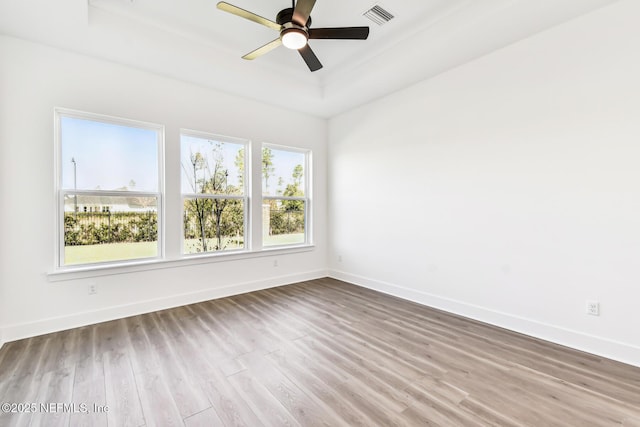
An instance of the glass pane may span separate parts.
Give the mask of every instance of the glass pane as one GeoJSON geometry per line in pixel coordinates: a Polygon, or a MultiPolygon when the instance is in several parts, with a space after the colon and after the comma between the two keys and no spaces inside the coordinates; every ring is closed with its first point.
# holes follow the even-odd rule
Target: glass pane
{"type": "Polygon", "coordinates": [[[263,246],[282,245],[301,244],[305,244],[305,202],[301,200],[263,200],[262,214],[263,220],[263,246]]]}
{"type": "Polygon", "coordinates": [[[301,152],[278,149],[265,146],[262,149],[262,187],[263,195],[268,196],[302,197],[305,196],[305,174],[306,154],[301,152]]]}
{"type": "Polygon", "coordinates": [[[158,192],[158,131],[63,116],[61,120],[61,138],[62,188],[69,190],[123,190],[149,192],[158,192]]]}
{"type": "Polygon", "coordinates": [[[181,185],[182,194],[244,195],[245,160],[245,144],[226,142],[185,135],[181,135],[181,168],[182,172],[181,185]]]}
{"type": "Polygon", "coordinates": [[[155,197],[139,197],[88,195],[76,195],[72,194],[65,195],[64,206],[64,265],[72,265],[155,257],[158,256],[157,206],[159,200],[155,197]]]}
{"type": "Polygon", "coordinates": [[[244,200],[234,199],[188,198],[184,202],[184,245],[183,250],[185,254],[203,253],[220,251],[244,249],[244,200]]]}

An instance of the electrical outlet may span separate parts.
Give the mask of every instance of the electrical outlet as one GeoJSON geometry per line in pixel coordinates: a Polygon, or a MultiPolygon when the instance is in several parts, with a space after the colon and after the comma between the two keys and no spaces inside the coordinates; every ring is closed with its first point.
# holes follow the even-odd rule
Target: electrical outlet
{"type": "Polygon", "coordinates": [[[88,293],[89,295],[93,295],[97,294],[97,285],[94,283],[88,285],[88,293]]]}
{"type": "Polygon", "coordinates": [[[273,262],[273,267],[278,267],[278,261],[276,258],[273,262]]]}
{"type": "Polygon", "coordinates": [[[599,316],[600,314],[600,307],[599,302],[595,301],[587,301],[586,306],[586,312],[588,315],[599,316]]]}
{"type": "Polygon", "coordinates": [[[342,255],[338,255],[337,257],[337,261],[341,263],[343,260],[342,255]]]}

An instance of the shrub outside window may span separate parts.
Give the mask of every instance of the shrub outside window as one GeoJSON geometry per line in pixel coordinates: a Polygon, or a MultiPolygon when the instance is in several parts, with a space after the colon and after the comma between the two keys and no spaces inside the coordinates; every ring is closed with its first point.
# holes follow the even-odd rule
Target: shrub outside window
{"type": "Polygon", "coordinates": [[[233,138],[212,135],[184,130],[181,134],[181,164],[182,176],[181,183],[183,202],[183,254],[192,254],[243,250],[247,248],[247,218],[248,200],[246,186],[246,161],[247,141],[233,138]]]}
{"type": "Polygon", "coordinates": [[[59,151],[58,184],[60,233],[58,267],[98,264],[155,258],[161,257],[161,216],[162,206],[161,155],[163,127],[156,125],[86,113],[57,109],[56,113],[58,132],[57,138],[59,151]]]}
{"type": "Polygon", "coordinates": [[[263,246],[299,245],[308,244],[310,240],[308,231],[310,196],[309,198],[310,151],[266,144],[262,145],[262,208],[263,246]]]}

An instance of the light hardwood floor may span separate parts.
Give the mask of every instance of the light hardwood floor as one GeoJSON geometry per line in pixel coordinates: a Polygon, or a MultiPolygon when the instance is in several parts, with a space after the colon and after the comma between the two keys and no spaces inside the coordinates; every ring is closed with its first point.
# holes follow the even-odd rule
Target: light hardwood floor
{"type": "Polygon", "coordinates": [[[0,413],[0,426],[106,426],[331,426],[352,425],[375,426],[493,426],[640,426],[640,369],[475,322],[332,279],[321,279],[114,321],[9,343],[0,350],[0,402],[77,404],[52,413],[0,413]],[[93,412],[94,404],[108,407],[108,412],[93,412]]]}

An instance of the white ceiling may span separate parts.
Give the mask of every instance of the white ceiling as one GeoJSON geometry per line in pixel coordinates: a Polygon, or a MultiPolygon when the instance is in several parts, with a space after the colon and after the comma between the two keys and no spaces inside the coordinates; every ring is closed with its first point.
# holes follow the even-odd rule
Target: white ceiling
{"type": "MultiPolygon", "coordinates": [[[[309,43],[325,67],[311,74],[298,53],[281,47],[253,61],[242,60],[241,56],[278,37],[275,31],[216,9],[216,0],[1,0],[0,5],[0,33],[30,40],[114,61],[156,73],[322,117],[329,117],[457,66],[617,0],[318,0],[312,12],[313,28],[370,25],[370,35],[367,41],[313,40],[309,43]],[[362,14],[376,3],[396,16],[385,26],[377,26],[362,14]]],[[[228,0],[232,4],[273,20],[279,10],[292,6],[288,0],[228,0]]]]}

